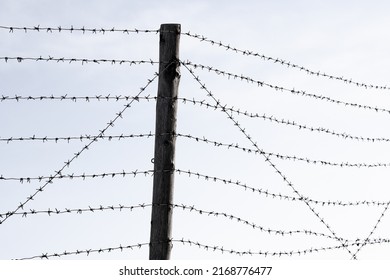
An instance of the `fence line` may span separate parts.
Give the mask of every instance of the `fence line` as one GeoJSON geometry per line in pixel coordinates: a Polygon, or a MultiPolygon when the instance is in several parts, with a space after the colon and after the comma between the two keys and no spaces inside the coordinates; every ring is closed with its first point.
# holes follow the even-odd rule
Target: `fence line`
{"type": "Polygon", "coordinates": [[[230,149],[230,148],[240,150],[246,153],[263,154],[267,156],[267,157],[271,157],[283,160],[295,161],[299,161],[310,164],[326,166],[339,167],[343,168],[344,167],[349,168],[347,167],[358,168],[365,168],[390,167],[390,163],[361,163],[339,162],[333,162],[325,160],[311,159],[307,157],[284,155],[279,153],[267,152],[261,149],[261,151],[245,147],[240,146],[239,144],[225,143],[220,142],[208,139],[204,137],[198,137],[190,135],[185,135],[177,134],[177,136],[182,137],[193,140],[197,142],[201,142],[213,145],[216,147],[224,147],[230,149]]]}
{"type": "Polygon", "coordinates": [[[320,77],[324,77],[333,80],[337,80],[349,84],[368,89],[386,90],[390,89],[387,85],[376,85],[370,84],[363,82],[356,82],[349,78],[344,78],[344,76],[339,76],[328,74],[324,72],[311,70],[309,68],[292,63],[284,59],[276,58],[268,56],[258,53],[254,51],[244,50],[234,47],[232,47],[228,44],[209,39],[202,35],[194,34],[189,32],[185,33],[182,33],[182,35],[197,39],[202,42],[206,42],[212,45],[217,46],[236,53],[239,53],[245,56],[251,56],[259,58],[265,61],[269,61],[275,63],[285,66],[297,69],[304,72],[309,75],[320,77]]]}
{"type": "Polygon", "coordinates": [[[0,98],[0,102],[13,101],[19,102],[20,101],[62,101],[66,100],[75,102],[80,101],[90,102],[91,101],[126,101],[135,100],[137,101],[144,100],[148,101],[153,100],[157,100],[157,96],[139,96],[117,95],[108,94],[106,95],[82,96],[68,96],[68,94],[64,94],[66,95],[56,96],[52,95],[48,96],[41,95],[39,96],[21,96],[23,95],[6,96],[2,95],[0,98]]]}
{"type": "MultiPolygon", "coordinates": [[[[138,175],[145,175],[145,176],[154,174],[154,170],[143,170],[125,171],[124,170],[117,172],[109,172],[93,174],[64,174],[60,173],[55,179],[68,179],[72,180],[75,179],[79,179],[86,180],[84,179],[105,178],[110,178],[121,177],[132,176],[136,177],[138,175]]],[[[18,177],[20,178],[12,177],[5,177],[2,175],[0,175],[0,180],[7,181],[16,181],[22,184],[25,183],[31,183],[32,181],[36,181],[41,182],[45,180],[53,180],[55,176],[47,176],[25,177],[18,177]]]]}
{"type": "MultiPolygon", "coordinates": [[[[207,250],[218,251],[222,253],[236,254],[240,256],[247,255],[252,256],[256,255],[260,255],[265,257],[270,256],[277,256],[281,257],[281,256],[304,255],[314,253],[318,253],[322,251],[325,251],[341,249],[345,249],[349,250],[348,247],[358,246],[362,243],[359,241],[336,246],[323,247],[317,248],[313,248],[301,250],[283,251],[276,252],[262,251],[263,250],[257,251],[250,251],[252,250],[244,251],[240,251],[232,249],[226,249],[222,246],[208,245],[203,244],[190,240],[186,240],[183,239],[179,240],[172,240],[172,242],[179,242],[183,244],[194,245],[200,248],[207,250]]],[[[373,244],[390,243],[390,240],[386,239],[374,239],[368,243],[373,244]]]]}
{"type": "MultiPolygon", "coordinates": [[[[299,202],[303,199],[309,203],[321,206],[340,206],[344,207],[349,206],[386,206],[390,201],[369,201],[365,200],[361,201],[339,201],[341,200],[334,201],[330,200],[326,201],[316,200],[310,197],[296,197],[273,192],[267,189],[261,188],[256,188],[238,180],[223,178],[211,175],[202,174],[202,173],[194,171],[181,169],[173,169],[178,175],[182,175],[182,174],[212,182],[218,182],[231,185],[242,188],[245,191],[249,191],[269,198],[289,201],[294,202],[299,202]]],[[[126,177],[131,176],[135,177],[139,175],[152,176],[156,172],[169,172],[167,171],[141,170],[127,171],[124,170],[116,172],[109,172],[89,174],[84,173],[82,174],[59,174],[55,179],[80,179],[84,180],[89,179],[126,177]]],[[[13,181],[21,183],[19,184],[27,183],[29,184],[35,181],[41,182],[45,180],[54,179],[54,176],[18,177],[6,177],[0,174],[0,181],[13,181]]]]}
{"type": "MultiPolygon", "coordinates": [[[[215,245],[208,245],[188,239],[180,238],[182,239],[173,239],[169,240],[168,244],[176,243],[193,246],[209,251],[216,251],[222,253],[226,253],[241,256],[247,255],[252,256],[259,255],[265,257],[277,257],[298,255],[300,256],[309,254],[342,249],[350,247],[358,246],[362,243],[360,241],[346,244],[342,247],[341,245],[306,249],[301,250],[281,251],[277,252],[248,250],[249,251],[240,251],[233,249],[227,249],[223,246],[215,245]]],[[[123,252],[123,250],[130,249],[132,250],[136,248],[140,249],[143,247],[150,246],[152,243],[139,243],[137,244],[124,246],[120,245],[116,247],[103,248],[97,249],[90,249],[71,251],[65,251],[62,253],[51,253],[53,254],[46,253],[39,255],[17,259],[14,260],[47,259],[55,257],[58,258],[64,256],[85,254],[88,256],[92,253],[99,253],[119,251],[123,252]]],[[[377,244],[390,243],[390,239],[375,239],[368,242],[371,244],[377,244]]],[[[155,242],[152,244],[160,244],[163,242],[155,242]]]]}
{"type": "MultiPolygon", "coordinates": [[[[103,207],[101,204],[99,207],[93,207],[89,206],[86,208],[73,208],[75,209],[67,208],[63,209],[65,210],[60,210],[56,208],[52,209],[50,208],[47,210],[39,210],[31,209],[28,211],[17,212],[12,215],[18,215],[24,218],[35,215],[42,214],[46,214],[49,216],[54,215],[75,213],[79,214],[88,213],[95,213],[104,211],[109,210],[115,211],[116,210],[122,211],[123,210],[128,210],[132,211],[135,209],[141,208],[144,209],[152,206],[153,205],[144,203],[140,204],[131,206],[126,206],[119,204],[119,206],[112,205],[103,207]]],[[[10,215],[10,213],[1,213],[0,218],[10,215]]]]}
{"type": "MultiPolygon", "coordinates": [[[[247,251],[240,251],[213,245],[205,245],[189,239],[173,239],[168,241],[180,244],[194,246],[204,249],[239,255],[283,256],[302,255],[312,253],[342,249],[348,251],[354,260],[364,246],[376,244],[390,243],[389,239],[371,239],[388,210],[390,201],[359,201],[355,202],[339,201],[322,201],[303,196],[292,183],[271,160],[271,158],[286,160],[301,161],[314,164],[342,167],[389,167],[390,163],[353,163],[343,162],[339,163],[266,152],[262,150],[245,129],[234,117],[234,113],[252,118],[257,118],[306,130],[319,132],[347,139],[370,142],[389,142],[390,138],[356,136],[345,133],[335,132],[330,129],[299,124],[294,121],[279,119],[271,116],[249,113],[245,111],[224,105],[217,99],[195,73],[194,69],[206,70],[222,76],[272,88],[278,91],[287,92],[337,104],[377,112],[390,113],[389,109],[337,100],[324,96],[307,93],[302,90],[289,89],[259,81],[247,76],[239,75],[188,61],[179,61],[184,67],[212,100],[216,103],[215,105],[199,100],[183,98],[176,98],[184,103],[190,103],[223,112],[241,132],[254,148],[243,147],[238,144],[228,144],[189,134],[174,133],[174,137],[180,137],[220,147],[237,149],[242,151],[261,155],[291,189],[296,196],[290,196],[272,193],[267,190],[257,189],[240,182],[202,174],[188,170],[174,169],[175,173],[191,176],[208,181],[221,182],[239,187],[270,198],[290,201],[303,202],[331,234],[326,234],[309,230],[298,230],[288,231],[266,228],[237,216],[223,212],[205,210],[182,204],[169,204],[171,207],[205,215],[230,219],[266,233],[285,236],[296,234],[302,234],[333,239],[342,245],[281,252],[247,251]],[[324,206],[385,206],[369,235],[365,239],[348,240],[338,236],[313,205],[324,206]],[[354,247],[357,247],[356,253],[352,252],[354,247]]],[[[118,95],[72,96],[65,95],[61,96],[0,96],[0,102],[11,101],[47,101],[51,100],[62,101],[125,101],[129,102],[124,107],[97,135],[58,137],[16,137],[0,138],[0,142],[31,141],[53,142],[78,140],[89,142],[57,171],[53,171],[55,175],[30,177],[5,177],[0,174],[0,181],[17,181],[21,183],[36,181],[46,182],[40,187],[14,210],[6,213],[0,213],[0,225],[12,216],[20,216],[25,217],[38,214],[46,214],[50,216],[54,214],[98,212],[108,210],[124,210],[143,209],[157,205],[145,203],[131,206],[103,206],[60,210],[56,209],[40,210],[31,209],[27,212],[24,207],[56,179],[66,179],[109,178],[141,175],[152,176],[157,172],[168,172],[163,170],[159,171],[149,170],[124,172],[109,172],[97,174],[61,174],[67,167],[95,142],[99,139],[120,140],[131,138],[149,138],[157,135],[151,133],[122,135],[105,135],[106,131],[110,128],[135,101],[145,100],[146,101],[157,100],[158,97],[140,96],[159,75],[157,72],[135,96],[118,95]]],[[[198,35],[187,32],[182,34],[226,49],[243,55],[256,57],[303,71],[310,75],[320,76],[340,81],[368,89],[390,89],[389,87],[356,82],[351,79],[310,70],[305,67],[254,52],[238,49],[226,44],[208,39],[202,35],[198,35]]],[[[47,33],[67,31],[71,33],[76,32],[96,34],[101,34],[117,32],[128,34],[133,33],[159,33],[159,30],[135,29],[74,28],[29,27],[14,27],[0,26],[0,29],[7,30],[11,33],[15,31],[43,31],[47,33]]],[[[99,64],[103,63],[136,65],[143,64],[159,64],[152,60],[89,59],[81,58],[56,58],[49,56],[48,58],[38,57],[0,57],[0,60],[22,62],[26,61],[67,62],[79,62],[83,65],[89,63],[99,64]]],[[[97,249],[80,250],[55,254],[44,254],[20,259],[45,259],[70,255],[110,252],[127,249],[142,248],[152,243],[139,243],[134,245],[97,249]]]]}
{"type": "Polygon", "coordinates": [[[54,253],[52,254],[46,253],[39,255],[34,256],[15,259],[13,260],[22,260],[43,259],[49,259],[49,258],[66,256],[75,255],[85,254],[88,256],[92,253],[101,253],[108,252],[108,253],[121,250],[119,251],[124,252],[122,251],[126,249],[130,249],[132,250],[136,248],[140,249],[141,248],[145,246],[149,246],[151,244],[149,243],[139,243],[137,244],[124,246],[120,245],[117,247],[112,247],[96,249],[87,249],[83,250],[69,251],[70,252],[65,251],[62,253],[54,253]]]}
{"type": "MultiPolygon", "coordinates": [[[[234,47],[220,41],[209,39],[206,36],[192,33],[190,31],[186,32],[181,32],[181,34],[191,38],[197,39],[201,42],[206,42],[214,46],[220,47],[228,51],[241,54],[245,56],[250,56],[258,58],[285,66],[302,71],[309,75],[320,77],[324,77],[333,80],[341,81],[345,83],[368,89],[386,90],[390,89],[387,85],[375,85],[363,82],[356,82],[350,78],[344,78],[344,76],[331,75],[324,72],[311,70],[307,67],[302,66],[290,62],[285,59],[271,57],[254,51],[239,49],[241,48],[234,47]]],[[[72,27],[43,27],[39,26],[28,27],[8,26],[0,26],[0,29],[6,30],[10,33],[14,33],[14,31],[23,31],[26,33],[30,31],[35,31],[37,32],[44,31],[48,33],[67,31],[71,33],[76,32],[95,34],[117,33],[128,34],[151,33],[159,34],[160,29],[142,29],[132,28],[128,29],[111,27],[113,28],[88,28],[84,27],[78,28],[72,27]]]]}
{"type": "Polygon", "coordinates": [[[185,61],[187,62],[182,62],[182,65],[188,66],[196,69],[207,70],[216,74],[224,76],[228,78],[239,79],[250,83],[255,84],[259,87],[265,86],[273,89],[278,92],[285,92],[300,96],[312,98],[316,100],[328,102],[339,105],[372,111],[378,113],[386,113],[390,114],[390,109],[381,108],[374,106],[366,105],[338,100],[326,96],[315,94],[307,93],[306,91],[286,88],[282,86],[273,85],[265,82],[256,80],[250,77],[245,76],[231,73],[216,69],[210,66],[205,66],[200,64],[196,64],[189,61],[185,61]]]}
{"type": "Polygon", "coordinates": [[[67,31],[71,33],[76,32],[82,32],[83,34],[87,33],[94,34],[102,34],[118,32],[123,34],[153,33],[157,34],[161,31],[158,29],[155,30],[151,29],[139,29],[135,28],[129,29],[120,29],[114,27],[112,28],[87,28],[83,27],[79,28],[74,28],[73,26],[69,27],[60,27],[62,26],[54,27],[41,27],[39,24],[38,26],[28,27],[4,26],[0,26],[0,29],[7,30],[11,33],[14,33],[14,31],[23,31],[26,33],[29,31],[35,31],[39,32],[42,31],[47,33],[51,33],[56,32],[60,33],[64,31],[67,31]]]}
{"type": "Polygon", "coordinates": [[[224,110],[220,103],[208,89],[195,74],[187,65],[183,64],[184,67],[188,70],[195,80],[201,87],[201,89],[205,91],[209,97],[213,99],[217,106],[220,106],[223,111],[234,124],[241,132],[251,143],[259,152],[265,159],[266,162],[276,171],[278,175],[282,177],[283,181],[288,185],[299,198],[302,198],[302,201],[307,205],[310,210],[331,233],[354,258],[357,258],[353,254],[345,245],[340,238],[336,235],[335,231],[331,228],[329,224],[325,222],[324,217],[323,219],[308,202],[304,200],[302,196],[293,185],[281,171],[273,164],[268,156],[264,154],[264,152],[259,148],[257,144],[239,123],[235,120],[231,114],[224,110]]]}
{"type": "MultiPolygon", "coordinates": [[[[302,230],[284,230],[267,228],[256,224],[245,219],[228,213],[216,211],[210,211],[182,204],[165,204],[145,203],[131,206],[125,206],[121,205],[117,206],[112,205],[104,207],[100,205],[99,207],[93,207],[89,206],[85,208],[79,208],[60,210],[56,208],[45,210],[39,210],[31,209],[27,211],[18,212],[14,214],[27,218],[25,217],[41,214],[45,214],[49,216],[63,214],[78,213],[76,214],[91,213],[99,213],[104,211],[127,210],[133,211],[135,209],[142,209],[149,208],[153,206],[170,206],[175,209],[196,213],[200,215],[225,218],[246,225],[253,229],[256,229],[262,232],[275,235],[290,236],[297,234],[301,234],[332,239],[334,239],[333,236],[322,233],[304,229],[302,230]]],[[[9,215],[9,213],[1,213],[0,217],[9,215]]],[[[342,240],[350,242],[351,240],[342,239],[342,240]]]]}
{"type": "MultiPolygon", "coordinates": [[[[215,211],[210,211],[199,209],[194,206],[189,206],[182,204],[170,204],[175,210],[175,208],[204,215],[216,217],[221,217],[241,223],[250,227],[253,229],[257,229],[265,233],[284,236],[291,236],[297,234],[302,234],[310,236],[330,238],[331,239],[335,239],[335,237],[330,235],[309,230],[291,230],[289,231],[266,228],[244,219],[227,213],[215,211]]],[[[53,210],[50,209],[46,210],[35,210],[33,209],[29,211],[18,212],[13,215],[21,215],[22,217],[26,217],[30,215],[47,214],[48,216],[61,214],[78,213],[76,214],[91,213],[99,213],[103,211],[128,210],[132,211],[135,209],[142,209],[149,208],[153,206],[167,206],[165,205],[160,205],[143,203],[138,205],[128,206],[118,205],[120,206],[112,206],[114,205],[103,207],[104,206],[94,207],[88,206],[88,208],[80,208],[60,210],[56,208],[53,210]]],[[[374,229],[363,242],[359,239],[351,240],[342,239],[345,243],[349,243],[358,246],[358,250],[353,254],[356,256],[363,246],[370,245],[377,243],[389,243],[390,240],[381,238],[371,239],[370,238],[376,228],[378,221],[374,229]]],[[[2,213],[0,217],[8,215],[8,213],[2,213]]],[[[385,215],[382,212],[381,218],[385,215]]]]}
{"type": "MultiPolygon", "coordinates": [[[[319,127],[315,127],[297,122],[292,120],[282,118],[282,119],[265,114],[248,112],[247,110],[237,109],[225,103],[223,110],[250,118],[254,119],[256,118],[276,123],[294,127],[300,130],[306,130],[312,132],[316,132],[323,133],[345,139],[367,142],[390,142],[390,138],[382,137],[370,137],[355,135],[344,132],[337,132],[331,128],[319,127]]],[[[159,98],[156,96],[142,96],[138,97],[123,95],[113,95],[109,94],[107,95],[83,96],[70,96],[66,95],[58,96],[51,95],[47,96],[42,95],[38,96],[24,96],[20,95],[10,96],[6,96],[2,95],[0,98],[0,102],[13,101],[19,102],[20,101],[62,101],[66,100],[75,102],[80,101],[90,102],[91,101],[128,101],[134,99],[138,101],[144,100],[149,101],[155,101],[159,98]]],[[[208,103],[204,100],[200,100],[179,97],[175,100],[181,101],[184,105],[188,103],[209,109],[220,110],[220,107],[208,103]]],[[[0,138],[0,141],[16,141],[24,137],[10,137],[8,138],[0,138]]],[[[29,140],[36,140],[29,137],[29,140]]],[[[46,139],[42,139],[43,141],[47,141],[46,139]]]]}
{"type": "Polygon", "coordinates": [[[156,136],[150,132],[145,134],[133,134],[123,135],[125,134],[117,135],[100,135],[102,136],[94,135],[83,135],[77,136],[55,137],[50,137],[46,136],[42,137],[36,136],[35,135],[28,137],[12,137],[0,138],[0,142],[6,142],[8,145],[10,142],[37,141],[44,143],[51,142],[58,143],[60,141],[64,141],[68,142],[77,140],[81,142],[93,139],[106,139],[109,141],[116,139],[119,141],[124,139],[135,138],[148,138],[156,136]]]}
{"type": "Polygon", "coordinates": [[[41,56],[39,57],[10,57],[4,56],[0,58],[0,59],[7,63],[10,61],[16,61],[19,63],[27,61],[40,62],[55,62],[59,63],[60,62],[76,63],[81,62],[82,65],[90,63],[98,64],[103,63],[108,63],[113,65],[117,64],[121,65],[123,64],[127,64],[131,66],[133,65],[146,64],[152,64],[150,65],[158,64],[158,62],[151,60],[153,59],[147,60],[139,60],[117,59],[98,59],[76,58],[57,58],[49,56],[45,58],[41,56]]]}
{"type": "MultiPolygon", "coordinates": [[[[86,150],[88,150],[93,143],[97,141],[98,137],[102,136],[110,127],[114,126],[114,123],[120,118],[122,118],[122,114],[129,108],[131,107],[135,99],[134,99],[127,103],[121,111],[119,111],[113,119],[109,121],[107,125],[101,130],[97,137],[93,139],[78,152],[74,154],[74,155],[71,159],[67,160],[64,164],[58,171],[54,171],[55,175],[39,188],[23,202],[21,202],[19,206],[17,206],[15,210],[12,211],[10,215],[0,220],[0,225],[2,224],[10,217],[19,210],[21,209],[36,196],[41,192],[43,192],[45,188],[57,178],[62,172],[67,167],[86,150]]],[[[153,78],[148,80],[145,86],[141,88],[141,89],[136,96],[141,95],[146,89],[158,76],[156,73],[153,78]]]]}
{"type": "Polygon", "coordinates": [[[250,118],[258,118],[267,121],[274,122],[278,124],[282,124],[288,126],[292,126],[301,130],[307,130],[313,132],[325,133],[330,135],[339,137],[345,139],[355,140],[359,141],[376,142],[390,142],[390,138],[380,137],[369,137],[352,135],[352,134],[344,132],[335,132],[333,129],[321,127],[315,127],[297,122],[292,120],[276,118],[276,117],[265,114],[248,112],[247,110],[237,109],[233,107],[229,107],[230,105],[226,104],[222,106],[222,108],[216,105],[213,105],[204,101],[192,99],[179,98],[184,104],[189,103],[195,105],[197,105],[216,110],[224,110],[243,116],[250,118]]]}
{"type": "MultiPolygon", "coordinates": [[[[52,142],[58,143],[60,140],[69,142],[73,140],[78,140],[81,142],[85,140],[98,139],[106,139],[109,141],[116,139],[119,141],[121,140],[135,138],[149,138],[157,135],[151,133],[123,135],[109,135],[103,136],[93,135],[70,136],[62,137],[38,137],[34,135],[29,137],[12,137],[0,138],[0,142],[4,142],[8,143],[18,141],[39,141],[43,143],[52,142]]],[[[286,155],[278,153],[262,151],[267,157],[271,157],[283,160],[304,162],[304,163],[316,165],[337,167],[344,168],[376,168],[381,167],[385,168],[390,167],[390,163],[379,162],[375,163],[370,163],[362,162],[358,163],[344,162],[335,162],[319,159],[311,159],[311,158],[293,155],[286,155]]],[[[247,153],[259,154],[260,152],[257,150],[241,146],[237,143],[224,143],[217,141],[208,139],[202,135],[202,137],[179,133],[173,133],[173,136],[189,139],[197,142],[201,142],[212,145],[216,147],[223,147],[229,149],[235,149],[247,153]]]]}

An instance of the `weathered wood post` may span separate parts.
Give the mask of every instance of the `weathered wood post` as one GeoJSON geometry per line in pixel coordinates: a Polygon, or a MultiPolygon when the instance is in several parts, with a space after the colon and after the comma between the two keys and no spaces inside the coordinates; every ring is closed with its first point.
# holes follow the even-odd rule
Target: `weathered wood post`
{"type": "Polygon", "coordinates": [[[149,260],[166,260],[170,258],[171,249],[172,245],[170,241],[171,237],[172,210],[174,182],[176,129],[177,111],[177,103],[178,89],[180,77],[179,46],[181,28],[180,24],[162,24],[160,28],[159,71],[158,94],[156,109],[155,149],[154,156],[153,204],[152,209],[149,260]]]}

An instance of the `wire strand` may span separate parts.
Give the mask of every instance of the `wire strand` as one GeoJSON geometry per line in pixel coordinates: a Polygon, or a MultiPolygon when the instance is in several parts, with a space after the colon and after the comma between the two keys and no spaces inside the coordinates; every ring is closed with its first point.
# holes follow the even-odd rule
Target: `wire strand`
{"type": "Polygon", "coordinates": [[[31,27],[4,26],[0,26],[0,29],[7,30],[11,33],[14,33],[14,31],[23,31],[26,33],[30,31],[42,32],[51,33],[56,32],[60,33],[64,31],[67,31],[71,33],[76,32],[96,34],[102,34],[118,32],[121,33],[126,34],[153,33],[158,34],[160,30],[156,29],[142,29],[132,28],[128,29],[118,28],[112,27],[114,28],[88,28],[84,27],[78,28],[73,27],[73,25],[70,27],[60,27],[62,26],[54,27],[42,27],[39,25],[31,27]]]}
{"type": "Polygon", "coordinates": [[[82,65],[90,63],[97,64],[105,63],[115,65],[117,64],[122,65],[126,64],[130,66],[135,65],[145,64],[149,64],[153,65],[159,63],[151,59],[149,60],[139,60],[117,59],[98,59],[76,58],[58,58],[49,56],[47,57],[12,57],[4,56],[0,58],[0,59],[7,63],[10,61],[16,61],[19,63],[27,61],[40,62],[68,62],[69,64],[74,63],[81,63],[82,65]]]}
{"type": "Polygon", "coordinates": [[[311,98],[316,99],[314,100],[329,102],[337,105],[341,105],[358,109],[368,110],[373,112],[380,113],[385,113],[390,114],[390,110],[388,109],[376,107],[377,106],[364,105],[356,103],[348,102],[331,98],[330,97],[316,94],[307,93],[306,91],[286,88],[282,86],[279,86],[264,82],[265,81],[259,81],[247,76],[235,74],[220,70],[210,66],[206,66],[199,64],[194,63],[187,61],[182,63],[183,65],[191,67],[195,69],[207,70],[208,71],[228,78],[239,79],[250,83],[255,84],[259,87],[268,87],[278,92],[286,92],[295,95],[311,98]]]}
{"type": "Polygon", "coordinates": [[[386,90],[390,89],[387,85],[374,85],[369,83],[363,82],[357,82],[350,78],[346,78],[343,76],[339,76],[330,74],[320,71],[315,71],[303,66],[298,65],[284,59],[277,58],[269,56],[253,51],[240,49],[235,47],[230,46],[230,44],[223,43],[220,41],[213,40],[206,37],[202,35],[194,34],[190,32],[183,33],[181,34],[188,37],[197,39],[201,42],[205,42],[210,44],[216,46],[223,48],[228,51],[231,51],[246,56],[250,56],[254,57],[259,58],[264,61],[269,61],[289,68],[296,69],[305,73],[312,76],[323,77],[332,80],[340,81],[348,84],[367,89],[386,90]]]}

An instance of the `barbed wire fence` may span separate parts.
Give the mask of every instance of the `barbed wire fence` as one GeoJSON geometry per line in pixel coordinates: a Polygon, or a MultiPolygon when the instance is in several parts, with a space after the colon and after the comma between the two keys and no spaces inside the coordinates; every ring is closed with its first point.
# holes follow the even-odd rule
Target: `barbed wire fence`
{"type": "MultiPolygon", "coordinates": [[[[339,251],[346,252],[350,258],[356,259],[364,247],[379,244],[384,246],[390,242],[388,238],[373,236],[385,218],[390,204],[390,200],[331,200],[319,199],[305,195],[275,161],[299,163],[315,166],[349,169],[377,169],[390,167],[390,162],[364,162],[334,161],[309,157],[304,155],[291,155],[280,152],[264,151],[240,118],[266,121],[270,124],[353,142],[368,144],[376,143],[385,144],[390,141],[390,137],[379,137],[338,131],[332,128],[309,125],[294,120],[276,117],[263,113],[249,112],[221,102],[199,75],[200,72],[214,74],[232,80],[236,80],[283,93],[301,96],[324,104],[328,103],[365,112],[384,115],[390,114],[390,109],[371,105],[339,100],[320,94],[309,93],[303,90],[276,85],[247,76],[186,60],[179,60],[183,76],[187,75],[203,96],[199,98],[175,97],[173,101],[178,101],[184,106],[192,105],[210,112],[224,116],[247,144],[230,143],[225,140],[218,140],[192,133],[170,132],[159,134],[148,132],[140,133],[124,132],[108,134],[112,129],[136,103],[145,102],[155,103],[160,98],[147,93],[149,88],[162,73],[156,73],[146,81],[135,95],[116,94],[74,95],[47,95],[13,94],[3,93],[0,97],[0,107],[10,103],[27,104],[39,102],[70,102],[76,104],[83,102],[91,103],[96,102],[125,103],[97,134],[45,136],[41,135],[0,137],[0,145],[10,145],[14,143],[36,143],[49,144],[77,142],[82,144],[80,149],[49,174],[8,176],[0,171],[0,183],[27,184],[38,184],[37,188],[17,204],[0,213],[0,227],[3,227],[16,217],[29,218],[42,215],[55,216],[62,214],[78,214],[134,211],[155,208],[170,208],[175,211],[192,212],[202,217],[206,216],[236,222],[263,234],[280,237],[300,236],[306,238],[325,239],[333,244],[315,247],[275,251],[260,249],[255,247],[245,250],[230,248],[224,244],[210,245],[213,241],[196,241],[191,238],[174,236],[167,241],[153,242],[145,242],[146,238],[140,243],[129,242],[131,245],[72,250],[61,253],[46,253],[29,256],[15,256],[14,259],[43,259],[126,251],[145,248],[162,243],[174,248],[179,245],[238,256],[288,257],[308,255],[315,253],[339,251]],[[231,213],[240,203],[226,211],[212,210],[180,202],[164,204],[147,201],[137,204],[92,205],[89,201],[82,207],[51,207],[46,210],[29,206],[34,202],[56,181],[134,177],[153,177],[157,173],[174,173],[180,177],[185,175],[198,180],[198,184],[220,184],[250,192],[251,197],[260,197],[265,199],[303,206],[318,224],[321,230],[311,229],[285,229],[266,226],[262,223],[231,213]],[[285,193],[273,191],[272,186],[260,188],[240,180],[207,174],[194,170],[175,167],[170,170],[131,170],[125,169],[107,172],[90,172],[66,173],[69,168],[88,150],[101,140],[114,141],[153,139],[160,136],[167,136],[191,142],[191,148],[202,144],[215,150],[233,150],[242,154],[260,157],[289,189],[285,193]],[[381,209],[367,235],[359,234],[359,238],[352,239],[343,237],[332,225],[333,221],[328,219],[317,207],[373,207],[381,209]]],[[[333,80],[366,89],[389,90],[387,85],[375,85],[317,71],[277,58],[270,57],[259,53],[232,47],[228,44],[208,39],[202,35],[182,31],[180,35],[248,57],[268,61],[301,71],[311,76],[333,80]]],[[[132,66],[147,65],[153,66],[161,64],[153,59],[142,60],[73,58],[44,56],[1,56],[0,60],[5,63],[36,63],[99,64],[132,66]]],[[[28,32],[98,34],[103,35],[111,33],[128,34],[159,34],[161,30],[105,28],[23,27],[0,26],[0,30],[5,30],[12,34],[18,32],[28,32]]],[[[190,224],[191,217],[186,220],[190,224]]],[[[179,226],[173,221],[174,227],[179,226]]]]}

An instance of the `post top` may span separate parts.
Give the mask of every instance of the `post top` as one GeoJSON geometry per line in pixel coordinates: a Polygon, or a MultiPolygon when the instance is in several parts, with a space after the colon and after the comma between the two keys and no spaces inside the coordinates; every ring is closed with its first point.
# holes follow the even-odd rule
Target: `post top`
{"type": "Polygon", "coordinates": [[[181,24],[175,23],[164,23],[166,24],[161,24],[160,29],[160,31],[168,31],[173,32],[171,31],[176,31],[180,33],[181,31],[181,24]]]}

